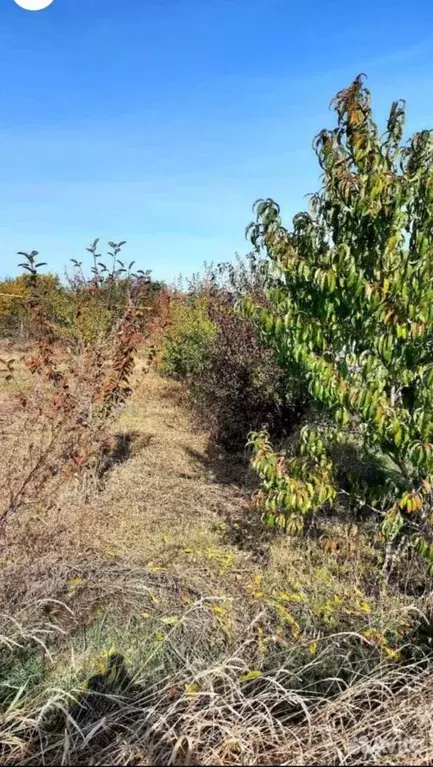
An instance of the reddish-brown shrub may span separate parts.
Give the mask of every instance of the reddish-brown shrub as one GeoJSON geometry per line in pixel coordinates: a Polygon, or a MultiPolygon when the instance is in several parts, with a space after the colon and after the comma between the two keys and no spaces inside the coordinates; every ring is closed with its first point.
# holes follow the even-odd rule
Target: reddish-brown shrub
{"type": "MultiPolygon", "coordinates": [[[[49,503],[60,483],[85,471],[96,470],[108,439],[110,420],[132,391],[131,382],[137,346],[142,338],[142,316],[141,305],[148,281],[139,276],[129,280],[124,296],[123,312],[119,311],[117,321],[92,338],[71,343],[59,342],[54,324],[47,308],[45,282],[40,280],[34,253],[24,255],[27,261],[24,265],[28,273],[28,296],[26,300],[27,324],[34,339],[32,354],[23,359],[32,376],[25,389],[19,386],[15,392],[11,386],[6,402],[7,417],[0,421],[0,434],[5,455],[0,468],[0,527],[12,516],[25,506],[49,503]]],[[[104,301],[104,285],[95,278],[81,285],[81,291],[92,290],[96,300],[104,301]]],[[[14,384],[14,363],[6,360],[2,362],[6,384],[14,384]]]]}
{"type": "Polygon", "coordinates": [[[279,365],[272,350],[264,346],[251,323],[236,313],[233,294],[223,289],[214,293],[209,303],[209,315],[216,327],[216,334],[209,353],[208,363],[190,383],[191,397],[201,417],[207,421],[213,441],[230,451],[238,451],[243,449],[250,431],[266,425],[273,435],[280,437],[288,434],[294,423],[298,421],[304,405],[301,395],[287,379],[279,365]]]}
{"type": "Polygon", "coordinates": [[[285,436],[298,421],[305,405],[302,394],[283,372],[273,350],[266,346],[258,335],[252,322],[237,311],[236,300],[247,294],[253,295],[257,302],[264,301],[260,263],[252,256],[246,260],[238,259],[238,264],[222,264],[217,267],[208,266],[204,277],[196,276],[190,281],[187,292],[176,292],[167,298],[168,313],[162,359],[162,369],[165,373],[185,380],[188,386],[191,402],[200,419],[210,430],[211,441],[229,451],[237,452],[245,447],[249,431],[266,426],[275,437],[285,436]]]}

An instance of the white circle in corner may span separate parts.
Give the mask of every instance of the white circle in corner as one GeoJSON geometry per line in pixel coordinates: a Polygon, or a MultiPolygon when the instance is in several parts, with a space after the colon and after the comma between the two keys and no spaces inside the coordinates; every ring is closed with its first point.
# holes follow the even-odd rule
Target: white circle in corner
{"type": "Polygon", "coordinates": [[[53,3],[54,0],[15,0],[15,3],[25,10],[33,11],[37,11],[42,10],[46,8],[53,3]]]}

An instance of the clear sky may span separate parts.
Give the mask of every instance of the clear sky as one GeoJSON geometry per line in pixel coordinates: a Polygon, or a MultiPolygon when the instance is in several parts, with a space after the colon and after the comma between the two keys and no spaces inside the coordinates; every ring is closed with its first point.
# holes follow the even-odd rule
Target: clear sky
{"type": "Polygon", "coordinates": [[[405,0],[312,0],[303,3],[290,0],[55,0],[48,9],[32,13],[19,8],[13,0],[0,0],[0,275],[15,275],[18,250],[38,249],[53,270],[61,271],[69,258],[85,256],[85,246],[96,237],[129,241],[124,253],[152,270],[155,278],[169,279],[198,270],[205,261],[222,261],[248,249],[243,233],[251,218],[251,205],[257,197],[275,197],[288,218],[305,206],[304,195],[318,188],[318,167],[311,147],[312,137],[322,128],[334,125],[328,102],[336,91],[348,84],[358,72],[366,72],[378,118],[383,119],[392,99],[404,96],[408,103],[408,131],[433,126],[433,2],[418,0],[412,6],[405,0]]]}

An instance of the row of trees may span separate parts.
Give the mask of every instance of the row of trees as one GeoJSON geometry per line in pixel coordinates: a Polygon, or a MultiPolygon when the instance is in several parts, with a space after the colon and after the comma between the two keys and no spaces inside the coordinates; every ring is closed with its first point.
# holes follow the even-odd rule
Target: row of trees
{"type": "MultiPolygon", "coordinates": [[[[39,260],[39,252],[18,253],[24,260],[20,265],[24,271],[18,277],[0,282],[0,333],[4,336],[24,339],[32,336],[29,321],[29,301],[34,291],[33,277],[38,273],[38,302],[44,305],[45,314],[55,328],[57,337],[68,342],[77,341],[89,342],[99,334],[106,332],[121,316],[133,290],[137,290],[137,286],[147,285],[146,291],[141,291],[142,308],[148,312],[154,295],[163,286],[150,280],[150,270],[134,269],[135,261],[127,263],[121,259],[121,251],[126,242],[108,242],[109,250],[104,256],[98,251],[98,238],[86,249],[91,255],[90,276],[86,275],[82,260],[71,259],[72,267],[63,280],[57,275],[39,273],[39,268],[47,265],[39,260]]],[[[146,318],[146,312],[143,316],[143,323],[146,318]]]]}

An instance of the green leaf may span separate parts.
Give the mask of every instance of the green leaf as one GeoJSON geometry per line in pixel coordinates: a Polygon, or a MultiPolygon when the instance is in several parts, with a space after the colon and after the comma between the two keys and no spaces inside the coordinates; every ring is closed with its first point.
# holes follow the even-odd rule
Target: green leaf
{"type": "Polygon", "coordinates": [[[262,676],[262,672],[259,670],[251,670],[241,675],[240,680],[242,682],[247,682],[255,679],[261,676],[262,676]]]}
{"type": "Polygon", "coordinates": [[[165,617],[161,618],[161,622],[166,625],[171,626],[176,625],[179,621],[180,620],[178,616],[168,616],[170,617],[165,617]]]}

